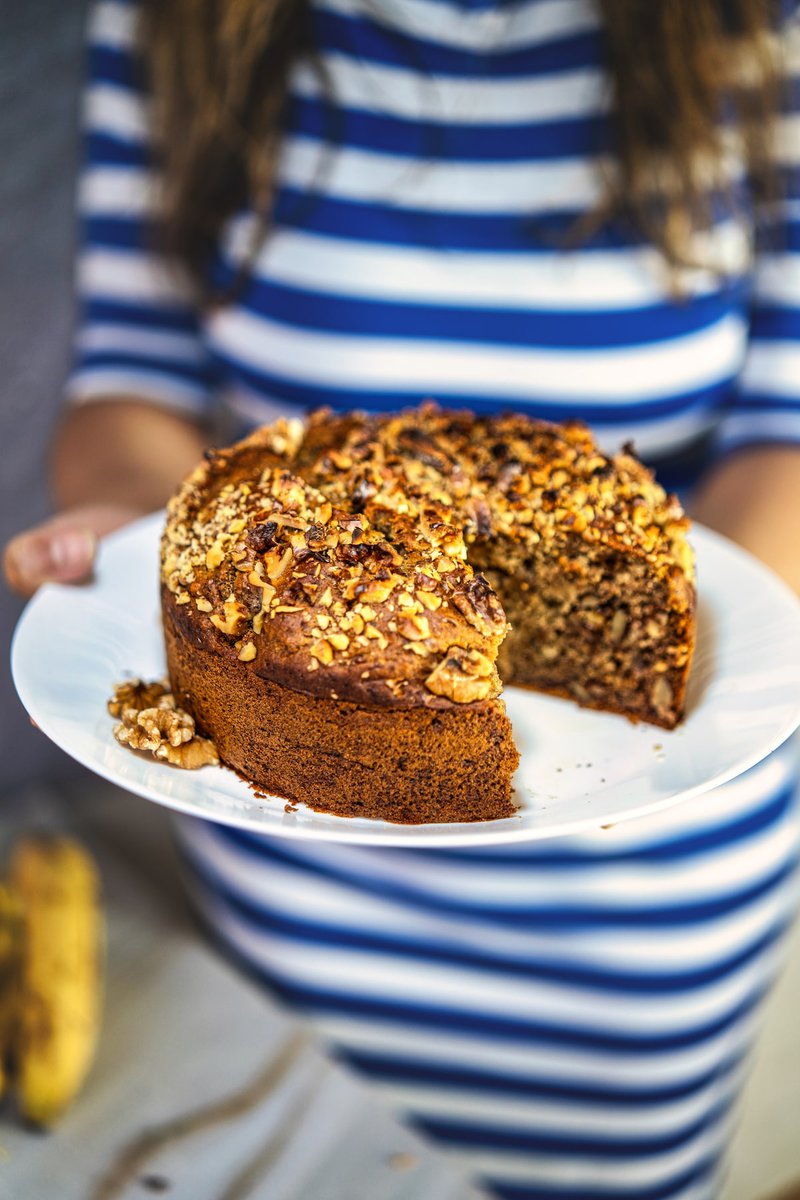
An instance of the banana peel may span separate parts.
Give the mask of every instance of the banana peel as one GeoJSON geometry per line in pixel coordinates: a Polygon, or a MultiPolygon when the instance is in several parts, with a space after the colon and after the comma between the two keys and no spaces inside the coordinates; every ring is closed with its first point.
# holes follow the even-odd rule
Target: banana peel
{"type": "MultiPolygon", "coordinates": [[[[17,942],[15,976],[6,1027],[20,1113],[30,1122],[45,1127],[55,1124],[80,1090],[95,1054],[100,1021],[103,929],[99,875],[91,856],[74,838],[59,836],[24,836],[13,848],[8,868],[9,907],[17,912],[21,936],[17,942]]],[[[0,1001],[0,1030],[2,1026],[2,1005],[0,1001]]]]}
{"type": "Polygon", "coordinates": [[[9,888],[0,883],[0,1098],[7,1092],[9,1082],[8,1065],[13,1055],[19,999],[19,973],[22,941],[21,912],[17,898],[9,888]]]}

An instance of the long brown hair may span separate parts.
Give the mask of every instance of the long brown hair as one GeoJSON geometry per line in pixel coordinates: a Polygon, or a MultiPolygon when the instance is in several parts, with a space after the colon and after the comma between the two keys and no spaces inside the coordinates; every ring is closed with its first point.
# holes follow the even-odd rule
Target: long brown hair
{"type": "MultiPolygon", "coordinates": [[[[596,0],[603,25],[612,103],[613,168],[605,180],[602,203],[580,223],[584,233],[612,218],[624,218],[661,250],[667,262],[675,266],[691,261],[691,233],[709,226],[712,197],[735,210],[736,188],[725,158],[730,141],[744,166],[756,206],[776,194],[776,177],[770,143],[779,93],[775,44],[776,0],[596,0]]],[[[310,51],[308,0],[144,0],[142,12],[144,63],[153,97],[158,142],[164,148],[161,236],[168,251],[185,266],[207,298],[207,270],[225,219],[247,204],[260,216],[259,232],[266,232],[289,72],[297,56],[310,51]]]]}

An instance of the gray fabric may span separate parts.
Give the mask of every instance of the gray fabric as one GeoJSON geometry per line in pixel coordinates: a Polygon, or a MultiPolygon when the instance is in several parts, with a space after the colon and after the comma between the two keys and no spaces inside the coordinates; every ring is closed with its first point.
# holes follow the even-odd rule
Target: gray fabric
{"type": "MultiPolygon", "coordinates": [[[[61,386],[68,362],[72,309],[73,202],[79,90],[83,67],[84,0],[0,0],[0,393],[0,542],[46,513],[48,506],[45,467],[47,448],[61,400],[61,386]]],[[[0,670],[0,788],[18,780],[63,769],[67,761],[31,728],[15,696],[7,669],[0,670]]],[[[7,650],[21,604],[0,586],[0,651],[7,662],[7,650]]]]}

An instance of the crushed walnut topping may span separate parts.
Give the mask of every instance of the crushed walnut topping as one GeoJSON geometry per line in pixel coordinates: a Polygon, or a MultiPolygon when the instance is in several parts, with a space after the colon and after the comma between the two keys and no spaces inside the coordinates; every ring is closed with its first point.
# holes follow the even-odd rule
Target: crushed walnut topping
{"type": "Polygon", "coordinates": [[[110,715],[116,718],[122,717],[123,711],[131,709],[138,711],[157,707],[174,708],[174,700],[168,680],[148,682],[135,678],[116,685],[113,696],[107,703],[107,708],[110,715]]]}
{"type": "Polygon", "coordinates": [[[495,693],[496,670],[492,661],[475,649],[466,649],[457,645],[448,649],[443,659],[426,678],[426,685],[431,692],[459,703],[467,703],[485,699],[495,693]]]}
{"type": "Polygon", "coordinates": [[[284,421],[260,430],[230,449],[210,452],[171,501],[162,546],[162,581],[183,613],[194,610],[252,671],[288,645],[318,682],[352,663],[354,676],[379,680],[396,696],[412,686],[465,703],[500,693],[493,661],[508,629],[505,613],[489,581],[472,564],[478,549],[486,562],[493,547],[514,547],[522,559],[544,541],[566,556],[575,544],[598,542],[610,552],[632,550],[651,562],[659,575],[676,572],[692,585],[693,555],[686,538],[688,523],[676,498],[665,493],[627,447],[613,458],[599,451],[586,427],[576,423],[557,426],[515,415],[483,418],[428,406],[392,415],[314,413],[306,424],[284,421]],[[490,672],[474,670],[473,651],[485,656],[490,672]],[[466,659],[447,650],[456,637],[466,659]],[[259,640],[266,640],[271,652],[258,654],[259,640]]]}
{"type": "Polygon", "coordinates": [[[114,736],[119,743],[135,750],[148,751],[158,758],[187,769],[195,769],[205,765],[216,765],[219,761],[217,752],[211,740],[198,736],[192,716],[177,706],[174,697],[165,683],[145,683],[137,679],[117,685],[113,696],[107,704],[110,715],[122,719],[113,729],[114,736]]]}

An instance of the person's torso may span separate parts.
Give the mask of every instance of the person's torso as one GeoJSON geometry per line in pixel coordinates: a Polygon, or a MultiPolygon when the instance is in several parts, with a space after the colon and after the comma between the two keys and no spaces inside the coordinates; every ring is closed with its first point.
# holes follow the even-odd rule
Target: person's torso
{"type": "MultiPolygon", "coordinates": [[[[711,235],[711,256],[733,268],[732,281],[708,271],[685,275],[677,303],[673,280],[656,251],[619,221],[570,246],[577,219],[597,209],[610,142],[609,87],[597,14],[590,0],[530,0],[517,4],[430,0],[314,0],[313,23],[319,66],[303,61],[293,71],[272,225],[243,294],[207,320],[206,331],[240,421],[253,424],[286,405],[388,408],[434,396],[443,404],[485,408],[513,407],[550,419],[584,418],[611,447],[632,437],[643,456],[661,458],[698,441],[712,426],[743,363],[746,335],[748,229],[725,221],[711,235]]],[[[218,281],[229,280],[252,238],[253,218],[246,213],[229,223],[216,270],[218,281]]]]}

